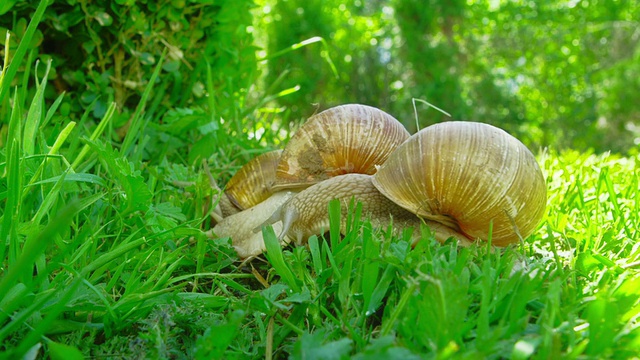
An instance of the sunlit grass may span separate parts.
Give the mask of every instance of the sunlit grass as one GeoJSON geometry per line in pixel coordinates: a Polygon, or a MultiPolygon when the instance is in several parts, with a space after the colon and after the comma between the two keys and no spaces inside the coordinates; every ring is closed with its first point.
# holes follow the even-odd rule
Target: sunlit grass
{"type": "MultiPolygon", "coordinates": [[[[56,103],[44,108],[45,79],[38,79],[29,99],[23,98],[26,83],[16,90],[2,82],[3,146],[0,160],[0,357],[69,359],[74,357],[157,358],[291,358],[295,359],[362,358],[615,358],[636,358],[640,347],[640,274],[638,157],[545,151],[537,156],[547,179],[549,194],[547,213],[538,230],[522,244],[498,250],[481,245],[461,249],[455,243],[437,244],[425,228],[422,241],[412,250],[409,231],[396,238],[389,229],[375,229],[363,218],[356,204],[349,213],[347,233],[339,237],[340,210],[335,202],[327,209],[332,220],[329,239],[313,236],[306,247],[280,247],[273,231],[264,229],[268,253],[249,263],[240,262],[227,239],[209,240],[205,235],[212,192],[200,165],[199,144],[187,144],[184,148],[158,145],[171,143],[179,135],[189,139],[188,130],[168,121],[161,126],[143,115],[147,97],[143,97],[131,126],[136,129],[118,143],[111,122],[116,106],[110,107],[95,128],[86,123],[89,110],[77,124],[69,122],[53,127],[47,125],[56,110],[56,103]]],[[[272,113],[256,107],[239,109],[239,118],[226,121],[254,133],[253,139],[228,135],[224,128],[217,132],[218,151],[206,156],[215,177],[223,181],[253,155],[286,140],[267,131],[257,139],[255,129],[269,129],[272,113]]],[[[183,108],[174,115],[191,113],[183,108]]]]}
{"type": "MultiPolygon", "coordinates": [[[[149,356],[242,357],[289,356],[293,358],[361,358],[371,355],[400,358],[449,357],[571,358],[579,356],[621,358],[634,356],[640,343],[638,324],[640,290],[638,232],[638,159],[605,154],[545,153],[538,156],[550,188],[547,214],[538,231],[522,244],[498,251],[482,246],[460,248],[454,243],[438,244],[425,229],[424,240],[411,250],[409,234],[395,239],[387,229],[373,229],[356,208],[350,214],[348,232],[344,237],[337,236],[340,212],[334,203],[328,210],[332,216],[331,241],[313,236],[308,246],[281,249],[271,229],[265,229],[268,252],[263,259],[241,266],[227,239],[210,241],[202,234],[203,206],[210,194],[207,179],[192,166],[163,162],[147,168],[91,134],[86,136],[87,152],[80,146],[56,146],[61,154],[53,156],[41,136],[36,136],[33,155],[26,155],[19,146],[22,134],[14,120],[12,146],[2,150],[3,192],[2,234],[9,240],[2,248],[1,317],[0,341],[7,356],[44,351],[54,358],[60,349],[90,356],[149,356]],[[74,172],[73,162],[84,156],[82,172],[74,172]],[[186,187],[172,185],[176,179],[193,181],[186,187]]],[[[63,127],[55,143],[66,142],[63,127]]]]}

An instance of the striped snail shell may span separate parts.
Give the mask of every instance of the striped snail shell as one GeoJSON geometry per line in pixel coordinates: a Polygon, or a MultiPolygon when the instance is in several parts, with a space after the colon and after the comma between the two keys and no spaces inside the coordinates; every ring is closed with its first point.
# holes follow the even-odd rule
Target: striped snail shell
{"type": "Polygon", "coordinates": [[[421,130],[396,149],[373,177],[373,185],[391,201],[424,219],[438,222],[458,231],[471,239],[488,239],[492,222],[491,240],[494,245],[503,246],[529,236],[539,224],[546,208],[546,187],[544,177],[532,153],[518,140],[501,129],[484,123],[455,121],[433,125],[421,130]]]}
{"type": "Polygon", "coordinates": [[[409,137],[409,133],[398,120],[381,110],[370,106],[355,104],[347,104],[328,109],[311,117],[292,137],[283,152],[277,167],[275,189],[294,188],[303,188],[335,176],[350,173],[373,174],[376,170],[376,166],[382,164],[393,150],[409,137]]]}
{"type": "Polygon", "coordinates": [[[244,165],[229,181],[225,188],[225,193],[232,205],[239,210],[244,210],[254,206],[262,202],[271,196],[273,192],[270,185],[275,181],[275,173],[282,150],[273,150],[257,156],[244,165]]]}

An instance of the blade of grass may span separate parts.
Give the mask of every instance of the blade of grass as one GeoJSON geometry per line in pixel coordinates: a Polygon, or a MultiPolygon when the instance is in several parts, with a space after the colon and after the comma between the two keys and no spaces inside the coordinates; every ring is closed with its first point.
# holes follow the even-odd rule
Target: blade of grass
{"type": "Polygon", "coordinates": [[[22,283],[18,283],[10,289],[0,301],[0,324],[4,324],[8,317],[17,309],[27,303],[31,303],[34,296],[29,294],[30,292],[26,285],[22,283]],[[28,300],[26,303],[24,300],[28,300]]]}
{"type": "Polygon", "coordinates": [[[213,145],[217,148],[219,144],[218,139],[218,129],[220,128],[217,113],[216,97],[210,94],[215,94],[216,90],[214,83],[212,66],[207,59],[207,90],[209,94],[207,98],[208,103],[209,107],[209,112],[208,112],[211,117],[210,122],[213,128],[212,136],[214,143],[213,145]]]}
{"type": "Polygon", "coordinates": [[[329,202],[328,207],[329,218],[330,228],[330,238],[333,243],[332,246],[336,246],[339,241],[341,231],[340,227],[341,221],[341,205],[339,199],[334,199],[329,202]]]}
{"type": "Polygon", "coordinates": [[[38,226],[45,215],[48,215],[55,202],[59,199],[60,191],[63,185],[67,171],[60,176],[58,180],[51,189],[44,199],[42,203],[34,215],[31,223],[38,226]]]}
{"type": "Polygon", "coordinates": [[[41,125],[40,127],[43,128],[49,123],[53,116],[56,112],[61,103],[64,98],[65,93],[63,91],[50,106],[45,115],[44,120],[41,125]]]}
{"type": "Polygon", "coordinates": [[[290,288],[295,292],[300,292],[301,288],[290,267],[284,260],[281,246],[271,226],[267,226],[262,229],[266,250],[265,255],[276,272],[290,288]]]}
{"type": "Polygon", "coordinates": [[[17,232],[17,228],[18,224],[17,220],[19,212],[21,193],[20,151],[19,142],[14,138],[9,147],[7,170],[8,168],[7,179],[7,199],[5,206],[3,217],[2,226],[0,230],[0,261],[4,261],[8,245],[9,254],[8,265],[11,267],[16,260],[19,247],[17,232]],[[7,246],[7,239],[9,240],[7,246]]]}
{"type": "MultiPolygon", "coordinates": [[[[89,139],[90,141],[94,141],[100,137],[103,132],[107,127],[114,115],[116,108],[116,103],[111,103],[105,113],[105,114],[94,131],[91,135],[89,139]]],[[[90,150],[90,144],[85,144],[80,152],[70,167],[75,170],[84,159],[84,157],[88,154],[90,150]]],[[[82,123],[84,121],[85,115],[89,116],[87,111],[81,120],[82,123]]]]}
{"type": "Polygon", "coordinates": [[[21,105],[25,109],[25,105],[24,103],[28,97],[28,93],[30,88],[29,81],[31,77],[32,68],[35,68],[34,64],[38,54],[38,48],[35,47],[30,50],[26,60],[23,64],[24,64],[24,70],[22,76],[22,86],[19,88],[20,98],[23,102],[21,105]]]}
{"type": "Polygon", "coordinates": [[[57,291],[49,291],[38,294],[40,295],[33,300],[27,298],[15,299],[20,303],[16,306],[29,305],[27,307],[11,317],[11,321],[0,327],[0,343],[3,343],[6,338],[15,330],[24,325],[28,320],[32,316],[41,309],[57,295],[57,291]]]}
{"type": "Polygon", "coordinates": [[[397,320],[401,314],[404,310],[417,287],[417,282],[416,284],[413,280],[404,290],[397,305],[393,310],[390,316],[383,322],[381,330],[381,335],[386,336],[390,333],[397,324],[397,320]]]}
{"type": "MultiPolygon", "coordinates": [[[[72,202],[66,206],[59,212],[51,220],[44,229],[35,235],[27,238],[20,254],[15,263],[9,267],[3,278],[0,281],[0,295],[4,299],[9,289],[15,286],[17,279],[25,274],[29,274],[33,268],[34,263],[39,256],[49,245],[57,235],[68,227],[78,210],[78,203],[72,202]]],[[[2,336],[0,336],[0,343],[2,340],[2,336]]]]}
{"type": "Polygon", "coordinates": [[[17,229],[18,223],[16,220],[18,216],[21,202],[22,186],[21,169],[23,165],[20,159],[22,156],[22,133],[21,128],[22,110],[19,99],[19,92],[16,90],[14,99],[16,104],[12,109],[9,125],[7,141],[7,178],[6,183],[7,191],[5,207],[0,232],[0,261],[4,261],[7,250],[7,245],[9,250],[13,249],[13,253],[9,253],[9,265],[13,264],[17,256],[18,243],[17,236],[17,229]]]}
{"type": "Polygon", "coordinates": [[[316,276],[322,273],[324,269],[319,245],[318,237],[314,235],[310,237],[308,242],[312,260],[313,267],[315,272],[316,276]]]}
{"type": "Polygon", "coordinates": [[[57,318],[60,313],[65,309],[68,302],[74,294],[83,280],[81,277],[76,277],[73,282],[63,289],[61,294],[54,305],[42,320],[37,323],[37,324],[20,343],[17,348],[17,354],[24,354],[29,348],[38,342],[49,327],[57,318]]]}
{"type": "Polygon", "coordinates": [[[365,307],[366,311],[366,316],[369,316],[375,313],[382,304],[385,296],[395,276],[395,268],[389,265],[385,268],[383,273],[376,285],[373,291],[371,292],[367,306],[365,307]]]}
{"type": "Polygon", "coordinates": [[[364,309],[366,309],[367,314],[371,313],[371,309],[370,305],[372,300],[372,295],[377,284],[380,268],[379,258],[380,254],[380,242],[376,239],[373,238],[372,232],[369,227],[363,227],[362,240],[362,253],[363,257],[361,273],[361,285],[364,302],[364,309]]]}
{"type": "Polygon", "coordinates": [[[134,143],[139,137],[144,129],[144,110],[152,89],[156,86],[156,81],[162,68],[167,51],[167,49],[165,48],[144,91],[133,115],[130,127],[123,141],[121,149],[121,153],[128,156],[132,150],[132,147],[134,143]]]}
{"type": "Polygon", "coordinates": [[[284,55],[288,53],[309,45],[317,43],[321,43],[323,49],[320,54],[323,59],[328,63],[334,75],[338,80],[339,74],[335,65],[329,56],[329,52],[330,48],[328,44],[324,38],[317,36],[310,38],[294,44],[282,50],[278,51],[258,60],[260,62],[271,60],[284,55]]]}
{"type": "MultiPolygon", "coordinates": [[[[85,128],[85,124],[89,118],[89,116],[94,108],[95,105],[99,99],[99,97],[95,97],[91,103],[85,108],[83,113],[78,123],[78,127],[81,131],[85,128]]],[[[78,135],[79,136],[72,137],[70,141],[68,150],[68,154],[78,154],[77,149],[80,143],[82,136],[78,135]]],[[[105,119],[104,115],[103,118],[97,127],[103,126],[102,123],[105,119]]],[[[105,113],[105,114],[106,115],[109,111],[109,107],[105,113]]],[[[110,104],[110,107],[115,105],[114,104],[110,104]]],[[[74,171],[78,168],[74,167],[74,171]]]]}
{"type": "Polygon", "coordinates": [[[66,125],[62,130],[56,139],[49,152],[48,155],[54,155],[58,154],[59,150],[75,127],[76,123],[72,121],[66,125]]]}
{"type": "MultiPolygon", "coordinates": [[[[21,41],[10,63],[5,62],[5,69],[0,76],[0,104],[2,104],[17,71],[20,67],[25,54],[30,45],[35,32],[43,16],[46,9],[49,4],[49,0],[41,0],[32,17],[26,30],[21,39],[21,41]]],[[[7,42],[7,48],[9,48],[9,42],[7,42]]]]}
{"type": "MultiPolygon", "coordinates": [[[[97,271],[101,268],[106,266],[122,256],[126,253],[146,243],[147,239],[145,237],[141,237],[134,240],[126,240],[121,244],[107,253],[105,253],[92,262],[87,265],[82,271],[83,276],[92,272],[96,271],[90,278],[89,281],[95,281],[96,277],[100,275],[103,271],[97,271]]],[[[139,235],[142,230],[138,230],[136,233],[132,234],[129,238],[139,235]]]]}
{"type": "Polygon", "coordinates": [[[20,149],[22,149],[22,130],[23,108],[21,104],[19,92],[16,90],[14,93],[14,105],[11,109],[11,112],[9,122],[9,127],[7,135],[6,144],[10,145],[13,140],[17,141],[20,146],[20,149]]]}
{"type": "MultiPolygon", "coordinates": [[[[27,113],[27,118],[24,125],[23,134],[23,152],[27,155],[33,155],[35,152],[35,147],[36,139],[41,122],[43,118],[44,106],[44,92],[46,88],[48,74],[51,68],[51,60],[47,62],[44,76],[42,82],[38,83],[37,78],[36,81],[37,85],[36,88],[36,92],[27,113]]],[[[39,62],[36,62],[36,69],[37,69],[39,62]]]]}
{"type": "MultiPolygon", "coordinates": [[[[48,154],[41,163],[37,170],[35,172],[28,184],[24,187],[23,198],[26,196],[26,192],[30,190],[30,186],[34,184],[35,182],[41,175],[49,163],[51,156],[55,155],[64,142],[75,125],[75,123],[71,122],[61,131],[51,149],[50,149],[48,154]]],[[[65,171],[62,175],[57,178],[62,178],[63,180],[68,171],[65,171]]],[[[59,191],[61,184],[57,186],[59,191]]],[[[46,189],[42,188],[43,192],[46,189]]],[[[40,222],[36,222],[37,225],[40,222]]],[[[43,211],[47,211],[47,209],[43,211]]]]}
{"type": "MultiPolygon", "coordinates": [[[[65,172],[64,181],[67,182],[83,182],[102,186],[106,186],[106,181],[101,177],[93,174],[81,173],[71,173],[65,172]]],[[[35,186],[43,184],[58,182],[62,175],[56,176],[29,184],[28,186],[35,186]]]]}

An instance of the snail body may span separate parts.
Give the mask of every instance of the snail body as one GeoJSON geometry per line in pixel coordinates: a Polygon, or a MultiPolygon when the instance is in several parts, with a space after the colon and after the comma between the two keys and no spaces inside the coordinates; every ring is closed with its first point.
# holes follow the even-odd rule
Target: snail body
{"type": "MultiPolygon", "coordinates": [[[[302,244],[310,235],[321,234],[329,230],[328,205],[331,200],[337,199],[341,202],[342,218],[346,218],[346,214],[350,201],[361,202],[363,215],[369,217],[375,225],[387,225],[391,219],[394,224],[416,226],[421,222],[414,214],[398,206],[384,196],[373,186],[371,175],[353,173],[336,176],[316,184],[302,191],[283,204],[280,217],[284,225],[280,238],[284,238],[286,234],[298,244],[302,244]]],[[[346,223],[342,222],[341,227],[341,233],[345,232],[346,223]]]]}
{"type": "MultiPolygon", "coordinates": [[[[261,231],[257,231],[271,216],[279,210],[281,206],[293,196],[293,192],[284,191],[275,193],[265,200],[258,204],[242,211],[226,217],[217,223],[213,228],[208,235],[212,237],[231,237],[233,246],[240,257],[245,258],[261,254],[266,249],[261,231]]],[[[282,232],[282,221],[271,221],[273,227],[276,232],[282,232]]],[[[288,243],[288,237],[283,237],[282,242],[284,244],[288,243]]]]}
{"type": "Polygon", "coordinates": [[[279,239],[290,239],[299,245],[305,242],[311,235],[326,233],[329,229],[328,206],[330,201],[337,199],[341,204],[341,218],[340,231],[343,235],[346,231],[346,221],[349,205],[352,201],[361,203],[363,216],[369,220],[374,227],[383,227],[392,223],[396,229],[414,228],[413,239],[414,245],[420,238],[420,226],[423,222],[430,227],[436,238],[442,242],[452,237],[464,244],[469,244],[469,239],[454,230],[433,221],[424,221],[411,212],[400,207],[377,190],[373,184],[373,176],[365,174],[346,174],[334,177],[316,184],[296,194],[283,204],[276,218],[283,224],[279,239]]]}

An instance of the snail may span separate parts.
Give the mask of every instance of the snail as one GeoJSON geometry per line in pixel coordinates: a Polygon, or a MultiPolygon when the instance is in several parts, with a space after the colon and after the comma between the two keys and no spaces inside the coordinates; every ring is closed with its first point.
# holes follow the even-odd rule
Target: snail
{"type": "MultiPolygon", "coordinates": [[[[218,203],[218,224],[210,231],[209,236],[232,237],[234,247],[242,258],[260,254],[265,248],[260,232],[255,229],[266,223],[271,223],[278,233],[282,227],[282,221],[277,217],[283,204],[296,193],[312,185],[340,175],[352,173],[374,174],[377,166],[382,164],[396,147],[409,138],[409,133],[400,122],[385,112],[370,106],[355,104],[347,104],[328,109],[309,118],[293,136],[281,153],[276,151],[259,156],[243,166],[229,182],[218,203]],[[269,196],[268,200],[256,203],[269,196]],[[278,157],[277,166],[273,163],[278,157]]],[[[290,238],[283,235],[281,239],[283,243],[288,242],[290,238]]]]}
{"type": "MultiPolygon", "coordinates": [[[[222,219],[206,234],[211,237],[228,237],[232,238],[233,246],[240,257],[245,258],[261,254],[265,249],[264,241],[262,237],[262,233],[258,230],[273,214],[278,212],[282,205],[292,197],[294,193],[287,191],[281,191],[272,195],[264,201],[254,206],[240,212],[233,214],[222,219]]],[[[273,230],[277,232],[282,232],[282,223],[278,221],[272,221],[273,230]]],[[[289,242],[288,238],[281,239],[283,245],[289,242]]]]}
{"type": "MultiPolygon", "coordinates": [[[[274,225],[282,242],[304,243],[310,235],[322,233],[328,229],[327,203],[336,198],[343,202],[343,213],[352,198],[363,203],[363,212],[375,226],[387,225],[391,219],[397,226],[418,228],[423,221],[433,230],[436,240],[443,241],[452,237],[466,245],[478,240],[491,240],[495,246],[504,246],[526,237],[534,231],[542,217],[546,206],[546,187],[542,173],[532,153],[519,141],[499,128],[483,123],[452,121],[429,126],[409,137],[407,131],[396,130],[398,121],[380,110],[360,105],[346,105],[330,109],[311,118],[293,137],[282,153],[271,188],[280,200],[268,207],[263,204],[258,217],[252,209],[253,226],[261,220],[274,225]],[[362,121],[333,115],[345,112],[378,119],[364,130],[347,126],[362,121]],[[341,161],[328,160],[323,156],[341,153],[340,144],[356,157],[334,156],[341,161]],[[356,145],[374,138],[383,145],[356,145]],[[368,148],[368,153],[351,150],[358,147],[368,148]],[[376,154],[376,160],[370,161],[370,153],[376,154]],[[332,141],[339,134],[341,141],[332,141]],[[303,155],[311,150],[316,153],[303,155]]],[[[233,238],[235,248],[241,257],[257,255],[265,249],[260,235],[253,231],[252,241],[233,238]]],[[[420,238],[419,231],[414,231],[414,242],[420,238]]],[[[233,216],[243,217],[246,210],[233,216]]]]}

